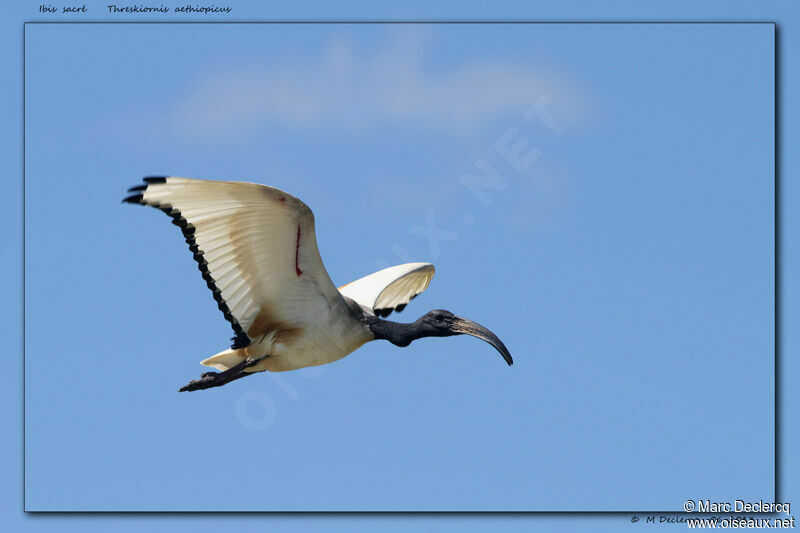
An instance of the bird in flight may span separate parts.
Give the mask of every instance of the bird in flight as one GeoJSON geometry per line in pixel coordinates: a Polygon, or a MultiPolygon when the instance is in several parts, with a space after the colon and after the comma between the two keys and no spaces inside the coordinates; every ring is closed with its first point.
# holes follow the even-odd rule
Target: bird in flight
{"type": "Polygon", "coordinates": [[[409,302],[427,288],[435,269],[431,263],[408,263],[384,269],[338,288],[332,282],[324,266],[317,247],[313,212],[302,201],[278,189],[254,183],[214,181],[172,177],[146,177],[143,184],[130,188],[124,202],[155,207],[166,213],[181,230],[220,309],[234,330],[231,347],[200,363],[219,372],[206,372],[179,390],[190,391],[222,386],[234,380],[262,371],[286,371],[338,361],[369,341],[383,339],[403,348],[418,338],[467,334],[486,341],[498,350],[509,366],[514,362],[508,350],[494,333],[479,324],[444,310],[432,310],[410,324],[384,320],[393,311],[401,312],[409,302]]]}

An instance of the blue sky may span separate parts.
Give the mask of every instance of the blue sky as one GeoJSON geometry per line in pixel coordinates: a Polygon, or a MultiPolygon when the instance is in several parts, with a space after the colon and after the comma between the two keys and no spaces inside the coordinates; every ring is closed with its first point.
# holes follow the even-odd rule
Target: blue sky
{"type": "Polygon", "coordinates": [[[61,26],[27,28],[27,504],[29,509],[483,509],[586,510],[677,509],[688,497],[771,499],[773,482],[772,237],[772,25],[334,26],[61,26]],[[510,370],[488,347],[470,339],[424,340],[404,350],[374,342],[333,366],[290,374],[257,376],[205,394],[177,395],[176,388],[202,371],[196,362],[224,347],[231,332],[215,308],[178,233],[160,213],[119,205],[120,195],[143,175],[166,172],[195,177],[258,180],[297,194],[315,210],[320,251],[335,282],[344,283],[384,265],[412,259],[433,261],[439,270],[429,290],[401,315],[410,319],[441,306],[494,328],[516,357],[510,370]],[[489,168],[498,174],[498,188],[475,196],[463,178],[489,168]],[[519,167],[502,155],[502,146],[524,136],[531,158],[519,167]],[[442,232],[437,242],[424,237],[433,223],[442,232]],[[546,114],[529,112],[539,102],[546,114]]]}

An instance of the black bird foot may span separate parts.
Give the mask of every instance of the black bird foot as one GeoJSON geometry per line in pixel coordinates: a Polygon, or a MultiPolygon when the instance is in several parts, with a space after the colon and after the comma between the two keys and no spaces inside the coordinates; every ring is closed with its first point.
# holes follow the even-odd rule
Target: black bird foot
{"type": "Polygon", "coordinates": [[[216,381],[215,376],[219,374],[215,372],[208,372],[203,374],[202,374],[200,379],[193,380],[179,389],[179,392],[191,391],[204,389],[222,385],[222,383],[215,383],[216,381]]]}
{"type": "Polygon", "coordinates": [[[193,380],[179,389],[179,392],[201,390],[214,387],[218,387],[251,374],[243,371],[247,368],[256,364],[258,360],[245,360],[229,369],[222,372],[206,372],[202,374],[200,379],[193,380]]]}

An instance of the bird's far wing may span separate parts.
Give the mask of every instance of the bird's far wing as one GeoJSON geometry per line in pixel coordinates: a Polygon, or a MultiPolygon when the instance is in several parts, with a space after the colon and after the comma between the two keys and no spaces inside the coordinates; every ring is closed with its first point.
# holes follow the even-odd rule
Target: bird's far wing
{"type": "Polygon", "coordinates": [[[235,333],[233,347],[240,348],[259,341],[272,332],[292,330],[314,318],[315,313],[327,309],[330,303],[341,297],[326,272],[317,247],[313,215],[310,209],[298,199],[277,189],[252,183],[211,181],[172,177],[145,178],[145,184],[130,189],[134,194],[123,201],[156,207],[173,218],[173,224],[179,226],[220,309],[231,323],[235,333]]]}
{"type": "Polygon", "coordinates": [[[387,268],[352,282],[339,288],[340,293],[373,310],[375,314],[383,317],[387,316],[394,310],[399,312],[403,310],[409,301],[425,290],[428,286],[435,273],[435,267],[429,263],[408,263],[387,268]]]}

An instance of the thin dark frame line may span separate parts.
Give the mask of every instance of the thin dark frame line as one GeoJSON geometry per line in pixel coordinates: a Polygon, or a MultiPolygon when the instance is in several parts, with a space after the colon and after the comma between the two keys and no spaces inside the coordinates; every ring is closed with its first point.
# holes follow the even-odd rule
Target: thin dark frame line
{"type": "Polygon", "coordinates": [[[102,20],[67,20],[46,20],[26,21],[22,24],[321,24],[326,25],[349,24],[452,24],[467,25],[490,24],[519,24],[534,25],[538,24],[557,25],[593,25],[626,24],[636,25],[645,24],[659,25],[684,24],[718,24],[722,25],[735,24],[749,25],[766,24],[776,24],[775,20],[760,20],[720,21],[711,19],[707,20],[645,20],[641,21],[621,20],[596,21],[576,20],[572,21],[558,20],[544,20],[522,19],[518,20],[504,19],[491,20],[447,19],[407,19],[389,20],[351,19],[274,19],[252,20],[102,20]]]}
{"type": "MultiPolygon", "coordinates": [[[[136,511],[83,510],[71,511],[58,510],[54,511],[38,511],[26,511],[27,515],[34,516],[38,519],[47,519],[44,517],[72,516],[121,515],[126,516],[169,515],[249,515],[294,516],[307,514],[313,516],[348,516],[371,515],[402,516],[413,515],[430,516],[447,515],[470,516],[515,516],[537,515],[552,516],[579,515],[587,518],[614,515],[620,516],[643,515],[663,515],[695,517],[699,518],[719,516],[720,513],[715,513],[675,511],[598,511],[594,510],[582,511],[460,511],[420,511],[416,510],[402,511],[377,511],[373,510],[355,511],[350,510],[336,511],[325,510],[321,511],[308,510],[288,511],[257,511],[249,510],[215,511],[197,510],[175,511],[154,510],[136,511]]],[[[724,516],[753,516],[753,512],[726,512],[724,516]]],[[[757,513],[760,517],[773,516],[784,516],[784,513],[757,513]]]]}
{"type": "MultiPolygon", "coordinates": [[[[170,511],[156,510],[128,511],[96,510],[35,510],[27,511],[26,492],[26,284],[26,91],[26,29],[28,24],[329,24],[571,24],[603,25],[624,24],[773,24],[774,99],[773,104],[774,131],[773,135],[774,181],[773,231],[774,235],[773,267],[774,331],[773,347],[774,351],[774,500],[780,502],[782,479],[779,467],[783,451],[780,441],[781,388],[780,383],[780,353],[781,311],[779,286],[781,272],[779,259],[781,242],[780,221],[780,122],[778,110],[780,106],[779,27],[776,21],[568,21],[516,20],[297,20],[198,21],[23,21],[22,131],[23,135],[22,166],[22,334],[22,378],[23,447],[22,488],[23,513],[34,515],[100,515],[104,514],[127,515],[180,515],[185,514],[222,515],[296,515],[300,514],[321,515],[364,515],[369,514],[392,515],[548,515],[552,516],[573,515],[665,515],[705,516],[705,513],[688,513],[684,511],[609,511],[587,510],[544,511],[526,510],[491,511],[481,510],[455,511],[442,510],[426,511],[409,511],[347,510],[338,511],[202,510],[170,511]]],[[[734,515],[748,513],[728,513],[734,515]]]]}
{"type": "Polygon", "coordinates": [[[781,462],[783,450],[781,443],[781,380],[781,333],[782,329],[781,312],[781,298],[779,289],[781,277],[781,233],[780,216],[781,210],[780,147],[780,115],[779,111],[781,94],[780,89],[780,51],[779,40],[780,32],[777,22],[774,26],[773,40],[774,46],[774,88],[773,105],[774,127],[773,140],[774,156],[774,203],[773,207],[774,215],[774,276],[773,280],[774,290],[774,402],[774,497],[776,502],[781,502],[782,484],[781,470],[778,466],[781,462]]]}
{"type": "Polygon", "coordinates": [[[26,498],[26,423],[27,419],[26,412],[26,314],[27,307],[26,302],[26,183],[25,177],[26,173],[26,74],[26,34],[27,26],[23,23],[22,42],[23,61],[22,66],[22,118],[22,169],[23,173],[22,180],[22,219],[21,223],[22,233],[21,255],[22,259],[22,336],[22,417],[23,426],[22,437],[23,448],[22,475],[22,495],[23,511],[27,507],[26,498]]]}

